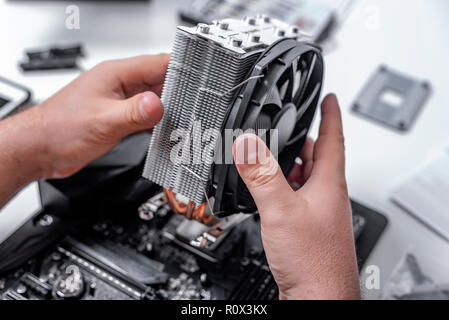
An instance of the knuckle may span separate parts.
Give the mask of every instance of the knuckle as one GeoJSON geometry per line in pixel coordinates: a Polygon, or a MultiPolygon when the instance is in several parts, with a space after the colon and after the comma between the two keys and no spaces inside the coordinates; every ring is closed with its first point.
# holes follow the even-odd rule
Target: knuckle
{"type": "Polygon", "coordinates": [[[334,141],[335,145],[336,146],[344,148],[345,146],[345,136],[344,136],[342,131],[340,130],[333,134],[332,141],[334,141]]]}
{"type": "Polygon", "coordinates": [[[282,195],[273,200],[271,206],[262,212],[263,216],[262,222],[265,227],[274,228],[280,228],[284,226],[291,226],[291,221],[290,217],[294,216],[300,211],[305,211],[301,208],[304,208],[304,204],[300,198],[295,197],[291,197],[282,195]]]}
{"type": "Polygon", "coordinates": [[[139,126],[141,123],[141,116],[134,105],[132,102],[132,104],[126,107],[125,110],[125,120],[128,125],[133,126],[139,126]]]}
{"type": "Polygon", "coordinates": [[[339,132],[337,132],[335,136],[336,142],[344,147],[345,145],[345,138],[342,131],[340,129],[339,132]]]}
{"type": "Polygon", "coordinates": [[[270,184],[274,179],[274,177],[270,175],[261,175],[257,173],[250,178],[249,183],[249,187],[256,189],[262,187],[264,187],[270,184]]]}
{"type": "Polygon", "coordinates": [[[111,142],[111,140],[114,140],[114,135],[111,129],[111,125],[104,121],[98,118],[96,118],[92,123],[90,127],[90,132],[91,142],[94,144],[100,144],[100,145],[111,142]]]}
{"type": "Polygon", "coordinates": [[[111,67],[114,63],[114,60],[107,60],[103,62],[102,61],[103,68],[107,69],[111,67]]]}
{"type": "Polygon", "coordinates": [[[108,60],[100,63],[95,66],[94,69],[98,71],[105,71],[110,69],[113,63],[113,61],[112,60],[108,60]]]}
{"type": "Polygon", "coordinates": [[[279,206],[276,206],[276,209],[269,209],[269,212],[264,212],[264,211],[261,213],[263,216],[261,220],[262,226],[264,229],[269,228],[279,228],[285,221],[284,209],[279,206]]]}
{"type": "Polygon", "coordinates": [[[94,70],[103,70],[107,68],[107,66],[108,62],[104,61],[98,64],[94,67],[94,70]]]}
{"type": "Polygon", "coordinates": [[[260,169],[262,168],[258,167],[252,170],[248,178],[248,187],[253,189],[264,188],[265,188],[272,184],[277,178],[280,173],[280,169],[278,168],[271,170],[265,171],[267,170],[262,170],[260,169]]]}
{"type": "Polygon", "coordinates": [[[283,177],[282,172],[277,162],[271,157],[267,161],[261,164],[255,166],[248,170],[246,177],[248,187],[255,189],[260,188],[265,188],[274,183],[279,177],[283,177]]]}
{"type": "Polygon", "coordinates": [[[349,198],[349,194],[347,186],[347,183],[345,178],[344,175],[337,175],[333,177],[333,182],[329,184],[325,187],[323,187],[323,192],[329,194],[329,199],[347,199],[349,198]]]}
{"type": "Polygon", "coordinates": [[[263,216],[261,220],[261,225],[263,230],[274,228],[275,229],[279,228],[285,220],[282,216],[283,211],[279,210],[277,211],[273,210],[264,215],[263,213],[263,216]]]}
{"type": "Polygon", "coordinates": [[[343,197],[343,198],[347,198],[349,197],[347,185],[346,179],[343,176],[342,178],[338,180],[337,185],[337,189],[343,197]]]}

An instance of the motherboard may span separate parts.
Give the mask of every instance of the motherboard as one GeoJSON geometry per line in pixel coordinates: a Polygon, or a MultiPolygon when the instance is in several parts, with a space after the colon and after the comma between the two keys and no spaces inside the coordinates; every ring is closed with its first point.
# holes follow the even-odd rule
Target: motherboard
{"type": "MultiPolygon", "coordinates": [[[[139,213],[128,219],[124,216],[104,219],[75,230],[40,254],[27,261],[22,267],[0,278],[0,298],[10,300],[47,299],[127,300],[131,299],[164,300],[202,300],[219,299],[252,300],[272,300],[278,298],[278,291],[264,254],[260,236],[259,215],[248,215],[230,231],[222,235],[219,245],[211,248],[204,248],[196,246],[185,230],[197,230],[203,226],[178,214],[173,213],[165,202],[159,202],[157,207],[152,200],[143,204],[139,209],[139,213]]],[[[365,218],[356,214],[354,220],[355,236],[361,235],[365,226],[365,218]]]]}
{"type": "Polygon", "coordinates": [[[198,247],[192,244],[184,230],[190,228],[190,224],[198,224],[193,227],[203,227],[199,223],[172,212],[166,203],[162,202],[157,207],[151,202],[139,207],[140,214],[134,214],[133,220],[122,217],[110,217],[107,221],[103,219],[72,232],[42,253],[26,262],[24,266],[12,273],[0,278],[0,294],[3,299],[121,299],[179,300],[240,299],[277,299],[277,288],[266,262],[260,237],[259,218],[254,215],[247,217],[230,231],[223,235],[220,245],[212,249],[198,247]]]}
{"type": "MultiPolygon", "coordinates": [[[[148,133],[127,138],[109,154],[99,159],[69,179],[39,182],[43,208],[0,244],[0,299],[11,300],[235,300],[272,300],[278,298],[278,290],[266,260],[260,234],[260,217],[256,214],[236,214],[220,219],[220,225],[212,227],[173,212],[161,188],[140,177],[145,159],[145,148],[149,138],[148,133]]],[[[362,267],[386,224],[383,216],[357,203],[352,201],[354,231],[360,268],[362,267]]]]}

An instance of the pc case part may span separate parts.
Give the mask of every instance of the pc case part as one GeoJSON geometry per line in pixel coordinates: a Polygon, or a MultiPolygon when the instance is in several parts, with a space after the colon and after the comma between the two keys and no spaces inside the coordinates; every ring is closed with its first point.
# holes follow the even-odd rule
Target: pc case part
{"type": "Polygon", "coordinates": [[[204,150],[217,142],[218,135],[213,136],[207,141],[202,140],[202,131],[209,129],[220,130],[230,107],[234,100],[234,90],[243,82],[256,61],[264,50],[278,40],[289,38],[297,39],[301,37],[297,27],[291,27],[277,20],[262,15],[255,18],[246,18],[245,20],[225,19],[210,25],[202,24],[192,28],[182,27],[178,28],[172,55],[165,81],[162,97],[165,113],[161,123],[156,126],[150,145],[143,176],[148,179],[189,199],[197,204],[203,203],[205,199],[204,190],[210,180],[212,166],[204,161],[196,161],[195,158],[204,150]],[[188,147],[189,151],[181,156],[181,164],[176,164],[170,159],[173,148],[180,143],[179,139],[184,143],[197,142],[188,147]],[[173,131],[181,128],[185,134],[177,140],[173,142],[173,131]],[[195,124],[201,124],[200,130],[195,130],[195,124]]]}
{"type": "Polygon", "coordinates": [[[298,26],[303,31],[310,35],[313,42],[317,43],[325,39],[340,21],[345,18],[343,9],[347,8],[351,4],[352,0],[329,0],[327,1],[317,0],[212,0],[191,0],[183,2],[179,12],[182,19],[189,23],[196,24],[202,22],[210,22],[227,17],[242,18],[260,13],[266,14],[281,21],[298,26]]]}
{"type": "Polygon", "coordinates": [[[431,88],[429,83],[425,81],[418,81],[406,75],[401,74],[382,65],[374,74],[358,96],[352,107],[353,112],[393,128],[400,131],[405,132],[409,130],[431,94],[431,88]]]}

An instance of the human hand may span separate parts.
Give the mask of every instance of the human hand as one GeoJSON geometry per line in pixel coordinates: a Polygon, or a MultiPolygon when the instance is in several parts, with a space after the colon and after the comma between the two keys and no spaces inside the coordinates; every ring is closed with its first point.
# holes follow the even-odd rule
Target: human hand
{"type": "Polygon", "coordinates": [[[236,165],[240,175],[254,198],[260,213],[262,240],[270,268],[278,285],[281,299],[360,299],[360,292],[352,226],[351,211],[345,176],[344,142],[340,112],[335,95],[329,95],[323,102],[321,109],[322,118],[318,140],[314,143],[308,139],[300,155],[303,162],[302,173],[305,183],[298,191],[294,192],[283,175],[278,164],[263,142],[254,135],[242,135],[236,139],[233,150],[236,165]],[[247,150],[258,150],[253,152],[247,150]]]}
{"type": "Polygon", "coordinates": [[[109,151],[123,138],[131,134],[152,128],[159,122],[163,114],[163,108],[159,98],[162,88],[169,59],[169,55],[160,55],[156,56],[143,56],[127,59],[104,62],[82,75],[42,104],[18,116],[16,120],[27,123],[27,136],[20,139],[33,146],[31,155],[34,159],[35,171],[36,178],[60,178],[72,175],[89,163],[109,151]]]}

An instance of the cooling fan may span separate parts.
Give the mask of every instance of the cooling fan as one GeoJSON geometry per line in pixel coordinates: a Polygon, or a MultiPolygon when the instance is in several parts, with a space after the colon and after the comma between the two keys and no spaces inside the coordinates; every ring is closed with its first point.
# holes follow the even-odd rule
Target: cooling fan
{"type": "Polygon", "coordinates": [[[199,24],[196,28],[178,27],[174,48],[166,77],[162,98],[165,110],[164,116],[153,132],[143,176],[163,187],[173,210],[206,223],[212,216],[221,217],[236,213],[255,213],[257,209],[251,196],[232,162],[232,143],[238,133],[245,132],[265,133],[263,138],[272,151],[274,146],[282,170],[285,175],[290,171],[304,143],[320,97],[323,77],[323,61],[320,49],[306,41],[306,37],[297,28],[263,15],[254,18],[250,17],[243,20],[225,19],[211,25],[199,24]]]}

